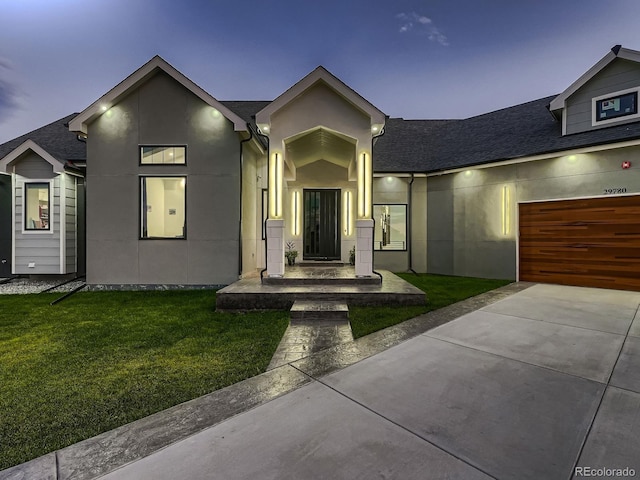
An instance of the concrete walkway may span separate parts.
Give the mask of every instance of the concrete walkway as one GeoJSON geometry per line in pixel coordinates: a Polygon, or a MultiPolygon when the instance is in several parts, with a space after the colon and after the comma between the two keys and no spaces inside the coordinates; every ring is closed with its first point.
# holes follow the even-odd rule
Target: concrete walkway
{"type": "MultiPolygon", "coordinates": [[[[324,351],[219,392],[52,454],[56,464],[53,478],[93,478],[110,470],[104,479],[279,479],[283,478],[502,479],[571,479],[578,468],[592,478],[610,478],[615,469],[631,469],[640,476],[640,293],[544,285],[531,286],[516,284],[426,315],[387,330],[324,351]],[[236,409],[236,414],[215,415],[223,403],[236,409]],[[184,429],[200,421],[201,428],[184,429]]],[[[21,473],[44,473],[45,457],[22,467],[21,473]]]]}

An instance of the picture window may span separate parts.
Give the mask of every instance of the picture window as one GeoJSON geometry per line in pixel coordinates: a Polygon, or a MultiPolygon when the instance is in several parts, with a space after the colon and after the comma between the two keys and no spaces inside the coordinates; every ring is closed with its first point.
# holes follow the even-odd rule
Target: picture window
{"type": "Polygon", "coordinates": [[[141,230],[140,235],[142,239],[182,239],[186,238],[186,177],[141,177],[141,230]]]}

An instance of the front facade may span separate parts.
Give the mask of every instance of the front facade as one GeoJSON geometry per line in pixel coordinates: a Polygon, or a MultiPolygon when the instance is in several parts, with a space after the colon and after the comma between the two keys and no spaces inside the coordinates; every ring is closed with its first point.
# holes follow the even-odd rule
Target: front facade
{"type": "Polygon", "coordinates": [[[64,171],[66,160],[32,144],[0,146],[0,168],[12,178],[12,273],[42,273],[28,268],[38,250],[58,253],[57,273],[73,272],[72,257],[84,259],[83,242],[71,234],[86,181],[86,281],[97,288],[125,288],[166,285],[205,286],[226,285],[247,274],[284,275],[286,250],[298,250],[298,261],[336,260],[348,263],[354,254],[356,276],[372,276],[377,269],[513,279],[640,290],[640,173],[640,113],[637,106],[640,89],[640,53],[617,46],[561,94],[464,120],[409,120],[390,118],[321,66],[272,101],[218,101],[157,56],[68,122],[69,140],[85,147],[86,169],[64,171]],[[26,183],[35,189],[47,184],[55,223],[49,236],[29,234],[24,204],[26,183]],[[41,242],[58,238],[56,231],[66,240],[50,246],[41,242]]]}

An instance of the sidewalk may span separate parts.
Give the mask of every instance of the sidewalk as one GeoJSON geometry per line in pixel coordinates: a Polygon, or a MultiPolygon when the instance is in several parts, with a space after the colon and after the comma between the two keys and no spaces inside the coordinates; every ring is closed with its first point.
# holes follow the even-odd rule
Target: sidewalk
{"type": "MultiPolygon", "coordinates": [[[[223,478],[352,478],[571,479],[576,465],[582,468],[631,468],[640,473],[640,425],[633,420],[640,417],[640,293],[541,285],[521,290],[528,285],[515,284],[431,313],[405,323],[275,369],[263,375],[57,452],[53,471],[42,469],[39,474],[54,473],[50,478],[94,478],[109,471],[104,479],[223,478]]],[[[44,468],[47,459],[37,459],[44,468]]]]}

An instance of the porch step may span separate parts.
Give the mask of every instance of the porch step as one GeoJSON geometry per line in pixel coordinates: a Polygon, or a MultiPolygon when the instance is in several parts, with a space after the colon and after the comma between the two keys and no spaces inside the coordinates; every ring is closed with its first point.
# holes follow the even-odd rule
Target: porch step
{"type": "Polygon", "coordinates": [[[342,267],[346,264],[339,260],[304,260],[296,263],[298,265],[304,267],[316,267],[323,266],[342,267]]]}
{"type": "Polygon", "coordinates": [[[296,324],[310,322],[314,324],[327,322],[334,323],[348,323],[348,304],[335,301],[323,301],[301,300],[296,300],[293,304],[290,310],[290,316],[291,324],[296,324]]]}
{"type": "Polygon", "coordinates": [[[368,277],[356,277],[354,267],[350,267],[329,265],[324,266],[292,266],[286,268],[284,276],[267,276],[263,278],[264,284],[268,285],[291,286],[298,286],[321,285],[328,286],[351,285],[355,286],[366,285],[381,285],[381,277],[377,275],[373,275],[368,277]]]}

